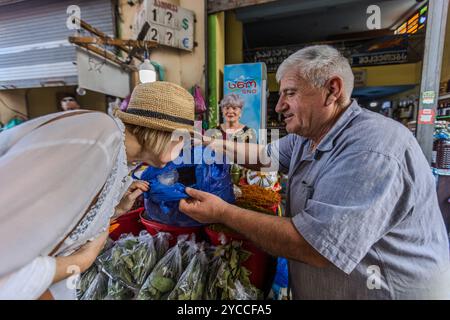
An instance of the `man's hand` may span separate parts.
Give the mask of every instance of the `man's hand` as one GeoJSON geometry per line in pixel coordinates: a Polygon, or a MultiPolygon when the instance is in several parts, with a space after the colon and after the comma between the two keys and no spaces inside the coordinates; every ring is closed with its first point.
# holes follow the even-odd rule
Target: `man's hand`
{"type": "Polygon", "coordinates": [[[222,223],[225,210],[230,205],[217,196],[191,188],[186,188],[186,193],[191,197],[187,199],[182,199],[179,204],[179,210],[186,214],[195,220],[204,223],[222,223]]]}
{"type": "Polygon", "coordinates": [[[118,218],[121,215],[129,211],[133,206],[137,198],[144,192],[149,191],[149,184],[147,181],[143,181],[139,180],[140,181],[135,181],[131,184],[129,188],[120,202],[117,206],[114,218],[118,218]]]}

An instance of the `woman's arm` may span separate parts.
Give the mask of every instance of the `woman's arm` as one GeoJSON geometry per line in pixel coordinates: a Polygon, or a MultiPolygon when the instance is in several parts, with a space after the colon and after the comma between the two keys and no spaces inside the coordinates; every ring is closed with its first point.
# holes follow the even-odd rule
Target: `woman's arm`
{"type": "Polygon", "coordinates": [[[70,256],[63,256],[55,258],[56,260],[56,268],[52,283],[56,283],[69,277],[74,274],[78,273],[82,273],[88,269],[92,265],[99,254],[103,248],[107,240],[108,236],[107,230],[94,240],[87,243],[70,256]]]}
{"type": "Polygon", "coordinates": [[[51,299],[52,297],[48,290],[51,285],[67,278],[74,274],[84,272],[91,266],[102,249],[109,234],[105,232],[92,242],[89,242],[69,257],[38,257],[17,271],[1,278],[0,281],[0,299],[30,300],[39,298],[44,299],[51,299]]]}
{"type": "MultiPolygon", "coordinates": [[[[72,275],[85,272],[94,262],[98,255],[100,253],[104,246],[108,237],[108,232],[105,232],[94,240],[86,244],[72,255],[64,257],[59,257],[55,258],[56,264],[55,272],[52,283],[54,284],[68,278],[72,275]]],[[[48,288],[39,298],[39,300],[53,300],[54,298],[52,293],[48,288]]]]}

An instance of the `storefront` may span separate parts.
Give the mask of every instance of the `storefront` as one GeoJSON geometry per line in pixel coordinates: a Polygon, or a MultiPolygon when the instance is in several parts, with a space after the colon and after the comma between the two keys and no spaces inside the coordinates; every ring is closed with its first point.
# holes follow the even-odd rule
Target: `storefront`
{"type": "Polygon", "coordinates": [[[67,8],[71,5],[76,4],[83,8],[83,18],[112,36],[115,31],[114,11],[111,1],[101,0],[94,1],[57,1],[3,1],[0,5],[0,19],[2,23],[2,35],[0,41],[0,98],[4,101],[0,105],[2,122],[6,124],[17,114],[12,109],[30,119],[53,112],[58,111],[61,96],[69,93],[78,97],[79,103],[83,108],[106,111],[107,107],[107,101],[104,93],[87,90],[78,90],[78,75],[76,63],[76,48],[70,44],[67,38],[74,33],[66,25],[68,18],[67,8]]]}
{"type": "MultiPolygon", "coordinates": [[[[423,88],[424,75],[428,67],[425,53],[428,12],[428,1],[400,0],[375,2],[350,0],[334,4],[330,1],[238,1],[154,0],[0,1],[0,29],[6,30],[6,37],[0,37],[0,121],[9,121],[17,116],[29,119],[56,112],[62,95],[75,94],[82,108],[110,112],[110,105],[126,101],[139,83],[181,85],[180,96],[184,94],[183,106],[195,108],[195,120],[203,120],[203,133],[215,132],[212,136],[219,139],[227,137],[235,141],[266,143],[287,135],[283,116],[275,111],[279,96],[279,85],[275,78],[277,68],[289,55],[311,44],[331,44],[348,58],[355,77],[354,99],[363,107],[399,121],[417,136],[420,126],[438,120],[436,127],[436,158],[433,163],[438,181],[439,199],[446,223],[450,223],[449,181],[450,173],[450,126],[446,121],[450,116],[450,41],[450,22],[447,28],[441,80],[441,91],[438,97],[423,88]],[[367,8],[370,4],[388,13],[377,28],[369,28],[367,8]],[[225,131],[229,123],[236,124],[236,117],[239,126],[229,137],[225,131]],[[151,70],[151,80],[146,79],[141,72],[151,70]],[[75,29],[67,27],[77,22],[83,23],[75,29]],[[433,109],[423,108],[438,101],[433,109]],[[195,99],[185,92],[182,88],[189,90],[195,99]],[[201,105],[205,96],[208,106],[201,105]]],[[[185,187],[202,190],[233,204],[236,212],[280,221],[286,214],[288,185],[294,190],[288,176],[276,171],[256,171],[244,168],[220,153],[189,139],[180,156],[157,167],[127,159],[126,147],[119,150],[122,177],[112,180],[126,190],[125,182],[147,181],[148,188],[121,217],[110,219],[116,212],[105,218],[105,226],[110,223],[107,244],[71,291],[81,300],[255,300],[288,299],[292,296],[288,283],[288,259],[271,255],[260,248],[250,234],[241,234],[223,224],[200,223],[180,209],[180,201],[194,198],[185,187]]],[[[294,180],[304,207],[297,212],[304,212],[308,203],[317,202],[319,214],[305,217],[315,221],[327,220],[335,207],[354,212],[351,205],[313,199],[314,187],[303,180],[294,180]]],[[[191,126],[192,119],[143,108],[128,109],[128,116],[148,117],[159,125],[165,121],[191,126]]],[[[366,282],[364,271],[354,269],[376,244],[371,244],[359,260],[350,255],[352,267],[337,276],[343,281],[359,272],[362,291],[372,290],[366,282]]],[[[291,245],[301,236],[301,245],[325,260],[325,256],[301,235],[292,217],[284,220],[295,236],[282,238],[291,245]]],[[[149,105],[161,95],[167,109],[177,104],[163,95],[171,90],[167,87],[150,98],[144,94],[139,98],[141,105],[149,105]]],[[[104,194],[102,186],[78,226],[85,227],[97,217],[90,210],[104,194]]],[[[291,254],[290,261],[312,269],[320,266],[291,254]]],[[[357,221],[374,206],[367,198],[369,205],[352,216],[357,221]]],[[[328,225],[313,225],[320,241],[328,225]]],[[[311,144],[310,160],[320,160],[320,152],[311,144]]],[[[346,230],[347,216],[331,221],[346,230]]],[[[355,180],[356,188],[377,178],[355,180]]],[[[340,188],[341,177],[331,183],[331,188],[340,188]]],[[[144,127],[165,133],[147,123],[144,127]]],[[[343,271],[328,265],[330,272],[343,271]]],[[[141,126],[135,123],[123,121],[124,125],[141,126]]],[[[327,251],[334,243],[334,239],[327,243],[327,251]]],[[[134,135],[126,130],[128,138],[134,135]]]]}
{"type": "MultiPolygon", "coordinates": [[[[18,115],[29,119],[58,111],[60,95],[69,93],[75,95],[82,108],[97,110],[107,112],[110,103],[126,97],[139,80],[137,69],[142,62],[136,59],[132,63],[137,71],[124,73],[121,66],[106,58],[104,49],[117,50],[111,46],[97,46],[97,53],[84,50],[69,41],[70,36],[96,37],[97,35],[72,23],[70,20],[74,15],[108,37],[120,39],[136,39],[139,32],[135,23],[140,6],[138,1],[83,0],[75,1],[24,1],[2,1],[0,15],[3,31],[0,43],[0,99],[1,121],[5,124],[18,115]]],[[[154,36],[150,29],[146,39],[159,42],[160,46],[149,50],[149,57],[158,68],[160,79],[177,83],[188,89],[198,85],[204,92],[205,84],[205,15],[203,1],[164,1],[191,12],[195,20],[188,23],[191,31],[189,50],[178,49],[165,43],[165,35],[154,36]]],[[[119,59],[127,58],[121,51],[119,59]]],[[[161,28],[166,28],[162,20],[161,28]]],[[[161,13],[167,9],[161,7],[161,13]]]]}

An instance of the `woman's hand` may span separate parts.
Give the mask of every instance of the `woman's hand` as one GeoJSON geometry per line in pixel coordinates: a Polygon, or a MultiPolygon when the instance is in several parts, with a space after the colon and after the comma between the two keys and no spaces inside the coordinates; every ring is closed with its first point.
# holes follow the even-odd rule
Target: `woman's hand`
{"type": "Polygon", "coordinates": [[[83,272],[87,270],[94,262],[104,247],[108,238],[109,234],[108,230],[99,235],[95,240],[89,241],[74,253],[72,256],[75,256],[81,262],[80,266],[83,272]]]}
{"type": "Polygon", "coordinates": [[[144,192],[149,191],[149,182],[145,181],[138,180],[133,182],[118,205],[117,205],[114,218],[117,218],[127,212],[131,210],[137,198],[144,192]]]}
{"type": "Polygon", "coordinates": [[[108,231],[105,231],[92,241],[87,242],[87,243],[75,252],[69,256],[64,256],[56,257],[56,270],[53,282],[54,283],[58,282],[67,278],[75,273],[82,273],[86,271],[94,262],[97,257],[103,248],[107,240],[109,235],[108,231]]]}
{"type": "Polygon", "coordinates": [[[191,197],[187,199],[182,199],[179,204],[179,210],[186,214],[195,220],[202,223],[222,223],[224,213],[229,204],[220,198],[214,195],[194,189],[190,188],[186,188],[186,193],[191,197]]]}

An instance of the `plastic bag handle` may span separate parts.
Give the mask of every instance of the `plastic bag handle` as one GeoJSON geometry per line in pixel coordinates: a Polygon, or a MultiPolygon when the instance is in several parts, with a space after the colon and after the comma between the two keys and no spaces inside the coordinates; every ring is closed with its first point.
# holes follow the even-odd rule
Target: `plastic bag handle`
{"type": "Polygon", "coordinates": [[[139,168],[140,169],[143,165],[144,167],[144,163],[140,163],[142,164],[139,164],[136,168],[132,170],[131,175],[133,179],[138,180],[142,180],[135,176],[136,170],[137,172],[139,168]]]}

